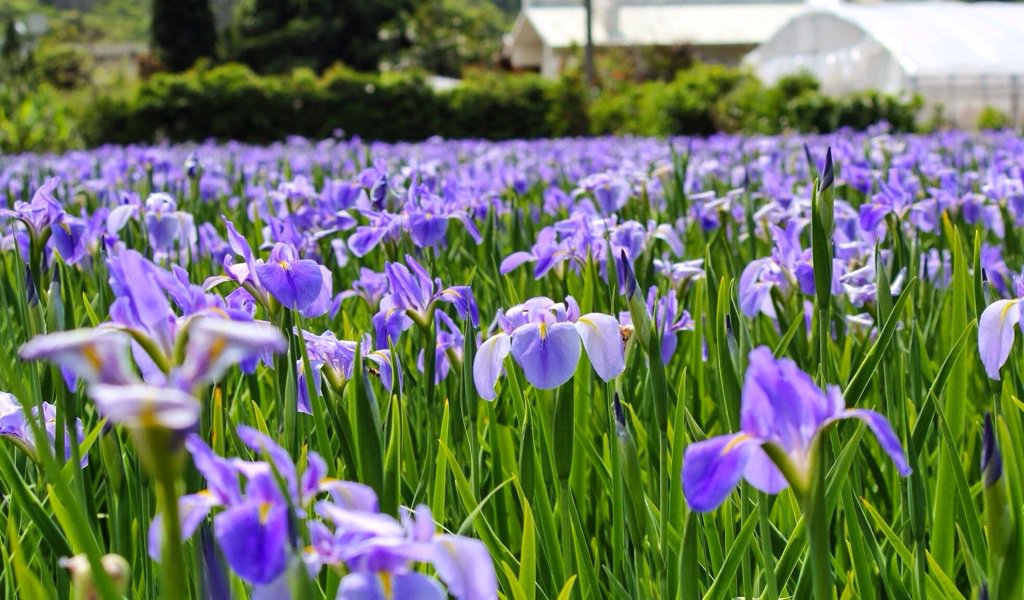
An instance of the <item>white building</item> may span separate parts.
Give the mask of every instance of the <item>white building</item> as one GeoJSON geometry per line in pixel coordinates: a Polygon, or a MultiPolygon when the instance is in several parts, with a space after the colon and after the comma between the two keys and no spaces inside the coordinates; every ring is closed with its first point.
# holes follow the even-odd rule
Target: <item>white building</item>
{"type": "Polygon", "coordinates": [[[982,109],[991,106],[1004,112],[1018,123],[1024,122],[1024,34],[1024,5],[988,2],[971,4],[955,2],[928,1],[859,5],[842,5],[809,11],[792,19],[745,59],[763,80],[771,82],[786,74],[805,70],[820,79],[824,91],[835,94],[870,89],[897,94],[921,94],[930,110],[941,105],[945,116],[961,126],[973,125],[982,109]]]}
{"type": "MultiPolygon", "coordinates": [[[[697,59],[736,65],[745,54],[770,37],[789,20],[808,9],[803,0],[734,0],[722,2],[711,0],[592,0],[592,34],[595,47],[689,45],[697,59]]],[[[582,48],[586,42],[586,18],[582,0],[525,0],[505,49],[514,69],[537,69],[544,76],[555,77],[573,58],[575,48],[582,48]]]]}

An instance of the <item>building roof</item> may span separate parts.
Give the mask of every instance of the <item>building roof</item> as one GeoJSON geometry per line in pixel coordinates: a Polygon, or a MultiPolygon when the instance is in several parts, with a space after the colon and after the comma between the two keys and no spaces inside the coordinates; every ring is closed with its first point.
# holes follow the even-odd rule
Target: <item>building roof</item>
{"type": "MultiPolygon", "coordinates": [[[[595,6],[592,32],[595,45],[672,45],[681,44],[704,45],[753,45],[765,41],[793,17],[807,10],[806,4],[790,3],[712,4],[673,4],[667,3],[646,5],[624,4],[608,8],[595,6]],[[613,19],[602,18],[602,9],[618,11],[613,19]],[[616,30],[609,31],[611,23],[617,24],[616,30]]],[[[585,44],[585,13],[582,5],[570,6],[532,6],[522,10],[513,30],[513,41],[527,28],[533,29],[546,47],[563,48],[585,44]]]]}

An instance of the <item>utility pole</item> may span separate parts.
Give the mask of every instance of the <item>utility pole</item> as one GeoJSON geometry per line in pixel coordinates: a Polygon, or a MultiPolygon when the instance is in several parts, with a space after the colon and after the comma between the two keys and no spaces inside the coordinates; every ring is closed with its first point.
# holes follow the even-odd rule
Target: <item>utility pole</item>
{"type": "Polygon", "coordinates": [[[596,85],[596,76],[594,58],[594,51],[592,25],[592,0],[583,0],[585,12],[586,24],[585,30],[586,34],[585,53],[584,59],[585,63],[585,71],[588,85],[592,87],[596,85]]]}

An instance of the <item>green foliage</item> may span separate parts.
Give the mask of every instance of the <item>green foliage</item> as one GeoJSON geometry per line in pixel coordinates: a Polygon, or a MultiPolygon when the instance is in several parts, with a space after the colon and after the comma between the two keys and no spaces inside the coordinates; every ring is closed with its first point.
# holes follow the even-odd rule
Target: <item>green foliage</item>
{"type": "Polygon", "coordinates": [[[208,0],[153,0],[151,22],[152,42],[158,56],[164,66],[173,71],[182,71],[192,66],[199,58],[214,56],[217,36],[212,13],[208,0]]]}
{"type": "Polygon", "coordinates": [[[67,90],[83,87],[91,82],[93,63],[91,55],[80,47],[63,44],[44,44],[34,54],[34,61],[41,77],[58,89],[67,90]]]}
{"type": "Polygon", "coordinates": [[[996,130],[1008,128],[1012,126],[1012,121],[1009,115],[999,109],[992,107],[985,107],[978,117],[977,124],[977,129],[988,130],[996,130]]]}
{"type": "Polygon", "coordinates": [[[412,0],[385,0],[370,2],[362,0],[253,0],[241,6],[236,27],[229,44],[229,57],[264,73],[283,73],[301,65],[322,72],[338,60],[357,69],[375,71],[384,57],[393,54],[403,39],[382,39],[380,32],[387,29],[405,11],[410,11],[414,6],[412,0]]]}
{"type": "Polygon", "coordinates": [[[586,133],[586,91],[579,80],[549,81],[533,75],[511,76],[482,76],[468,80],[450,92],[434,92],[421,72],[367,74],[336,66],[318,78],[312,71],[299,69],[285,75],[259,76],[243,65],[229,64],[210,68],[203,66],[182,74],[162,73],[142,84],[134,97],[100,99],[90,110],[84,127],[89,143],[117,142],[124,143],[158,140],[201,140],[209,137],[262,143],[295,134],[313,137],[329,137],[337,130],[364,138],[389,141],[425,139],[432,136],[498,139],[540,137],[586,133]]]}
{"type": "Polygon", "coordinates": [[[912,131],[922,102],[916,98],[909,101],[875,92],[864,92],[834,98],[821,92],[818,82],[811,75],[801,74],[784,77],[773,86],[766,86],[751,74],[721,66],[697,64],[690,68],[679,72],[672,81],[621,85],[610,93],[600,94],[591,107],[592,132],[599,133],[658,135],[709,135],[717,131],[770,134],[788,131],[827,132],[846,127],[862,130],[880,121],[888,121],[895,131],[912,131]]]}
{"type": "Polygon", "coordinates": [[[408,47],[399,53],[399,64],[414,66],[439,75],[458,77],[467,65],[485,65],[494,61],[498,55],[503,33],[509,29],[509,21],[492,3],[466,0],[430,0],[417,2],[415,8],[396,23],[399,30],[391,32],[391,37],[397,37],[401,34],[408,38],[408,47]]]}
{"type": "Polygon", "coordinates": [[[491,75],[469,80],[453,90],[448,95],[452,112],[453,137],[480,137],[491,139],[528,138],[545,137],[550,133],[548,118],[548,94],[551,84],[537,77],[499,77],[491,75]]]}
{"type": "Polygon", "coordinates": [[[77,117],[67,103],[62,101],[52,87],[45,85],[38,86],[28,92],[20,93],[11,86],[0,86],[0,154],[27,152],[61,151],[80,146],[83,142],[76,127],[77,117]]]}

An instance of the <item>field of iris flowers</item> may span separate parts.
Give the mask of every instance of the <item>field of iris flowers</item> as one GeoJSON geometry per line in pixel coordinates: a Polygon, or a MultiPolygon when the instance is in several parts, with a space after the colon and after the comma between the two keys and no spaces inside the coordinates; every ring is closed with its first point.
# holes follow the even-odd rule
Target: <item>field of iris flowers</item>
{"type": "Polygon", "coordinates": [[[1022,598],[1024,491],[1024,352],[1013,346],[1024,294],[1024,140],[1010,133],[893,136],[880,129],[818,137],[546,140],[495,143],[433,140],[414,145],[294,139],[268,147],[220,145],[107,148],[65,155],[0,157],[0,491],[0,589],[4,598],[429,598],[543,600],[574,598],[1022,598]]]}

